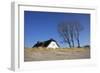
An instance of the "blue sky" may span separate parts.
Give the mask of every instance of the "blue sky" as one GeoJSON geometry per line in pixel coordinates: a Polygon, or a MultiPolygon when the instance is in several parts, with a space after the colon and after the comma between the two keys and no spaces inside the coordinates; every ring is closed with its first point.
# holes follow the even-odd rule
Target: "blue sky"
{"type": "MultiPolygon", "coordinates": [[[[60,37],[58,32],[57,29],[58,24],[63,21],[79,21],[82,26],[84,27],[84,30],[81,32],[80,36],[80,40],[81,46],[88,44],[90,44],[90,14],[86,14],[72,13],[66,13],[50,12],[44,12],[28,11],[24,11],[24,47],[30,48],[38,41],[44,41],[49,39],[52,38],[57,41],[60,46],[62,47],[66,47],[69,46],[63,43],[60,43],[63,41],[61,37],[60,37]]],[[[77,45],[76,42],[75,45],[77,45]]]]}

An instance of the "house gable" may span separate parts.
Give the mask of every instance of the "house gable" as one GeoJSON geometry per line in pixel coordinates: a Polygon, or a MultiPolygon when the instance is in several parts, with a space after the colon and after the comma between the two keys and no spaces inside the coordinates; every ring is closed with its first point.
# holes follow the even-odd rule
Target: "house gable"
{"type": "Polygon", "coordinates": [[[59,48],[57,44],[55,44],[57,43],[53,41],[51,42],[50,43],[47,47],[48,48],[55,48],[53,49],[58,48],[59,48]]]}

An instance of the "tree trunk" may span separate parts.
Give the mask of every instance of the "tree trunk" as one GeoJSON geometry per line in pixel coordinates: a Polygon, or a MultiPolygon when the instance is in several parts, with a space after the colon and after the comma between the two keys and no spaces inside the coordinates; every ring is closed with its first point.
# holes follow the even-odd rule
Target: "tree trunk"
{"type": "Polygon", "coordinates": [[[71,48],[71,44],[69,40],[68,42],[69,46],[69,48],[71,48]]]}
{"type": "Polygon", "coordinates": [[[74,49],[74,41],[72,39],[72,46],[74,49]]]}
{"type": "Polygon", "coordinates": [[[80,48],[80,44],[79,39],[77,39],[78,47],[79,48],[80,48]]]}

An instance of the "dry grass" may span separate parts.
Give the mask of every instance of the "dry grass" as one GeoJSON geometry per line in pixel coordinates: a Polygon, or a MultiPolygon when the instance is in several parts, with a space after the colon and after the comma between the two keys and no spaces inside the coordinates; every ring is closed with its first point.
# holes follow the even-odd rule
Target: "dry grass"
{"type": "Polygon", "coordinates": [[[24,61],[37,61],[52,60],[57,60],[72,59],[81,59],[90,58],[90,49],[88,48],[59,48],[55,49],[49,48],[51,49],[43,48],[25,48],[24,53],[24,61]]]}

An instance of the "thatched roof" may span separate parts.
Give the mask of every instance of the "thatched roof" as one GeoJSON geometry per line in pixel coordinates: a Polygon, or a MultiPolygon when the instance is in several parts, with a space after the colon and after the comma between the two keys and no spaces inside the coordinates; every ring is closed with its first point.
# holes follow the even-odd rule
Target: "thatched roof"
{"type": "Polygon", "coordinates": [[[48,40],[43,42],[39,42],[39,40],[35,45],[34,44],[32,48],[37,47],[47,47],[52,41],[56,42],[57,45],[59,46],[56,41],[54,39],[50,39],[48,40]]]}

